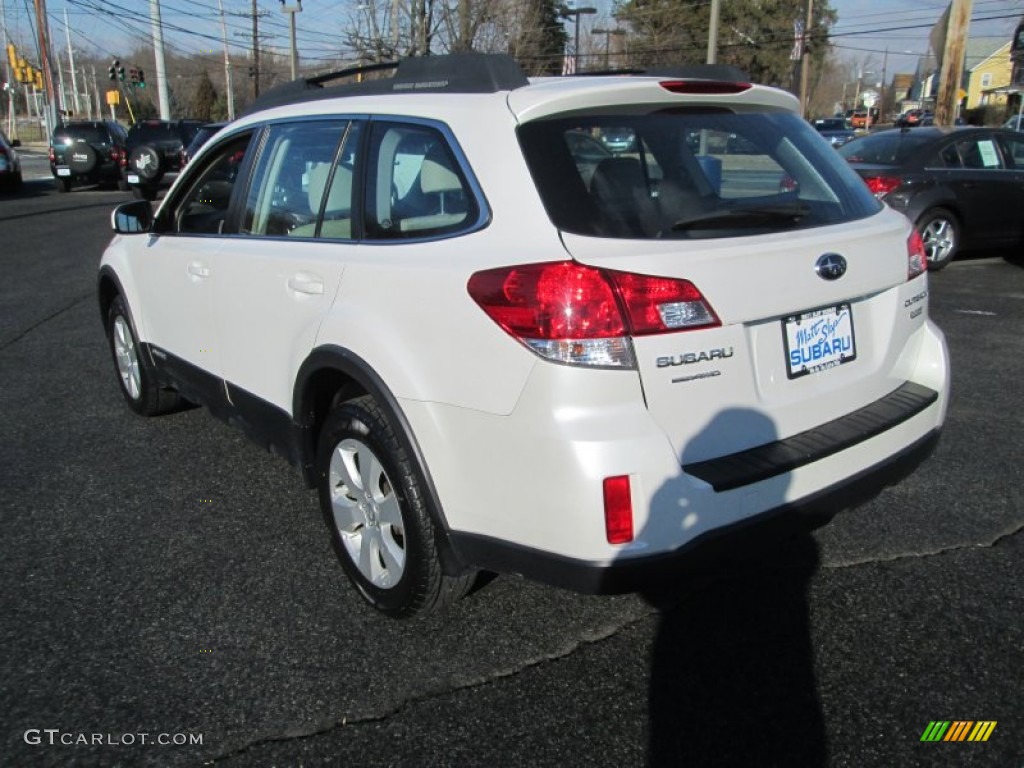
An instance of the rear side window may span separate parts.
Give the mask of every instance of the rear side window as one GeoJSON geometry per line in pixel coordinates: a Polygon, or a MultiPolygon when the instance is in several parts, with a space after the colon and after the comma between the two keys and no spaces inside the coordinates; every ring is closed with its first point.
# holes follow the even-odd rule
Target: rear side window
{"type": "Polygon", "coordinates": [[[910,130],[898,130],[896,131],[885,131],[860,138],[838,149],[838,153],[849,162],[871,164],[902,164],[925,145],[934,140],[934,136],[926,135],[910,130]]]}
{"type": "Polygon", "coordinates": [[[375,122],[372,127],[367,164],[366,221],[367,237],[373,239],[395,239],[437,237],[464,232],[479,222],[480,209],[466,177],[444,135],[438,130],[428,126],[383,122],[375,122]]]}
{"type": "MultiPolygon", "coordinates": [[[[311,237],[315,235],[325,188],[339,148],[349,124],[347,120],[326,120],[298,123],[286,123],[270,126],[252,177],[243,215],[242,233],[257,236],[278,236],[311,237]]],[[[351,221],[351,174],[348,174],[348,195],[332,192],[335,204],[332,213],[351,221]]],[[[341,184],[342,173],[336,171],[333,176],[341,184]]]]}
{"type": "Polygon", "coordinates": [[[702,110],[668,110],[654,114],[578,116],[526,123],[519,130],[519,140],[551,220],[561,229],[579,234],[615,238],[690,238],[731,237],[832,224],[867,217],[882,208],[856,175],[802,118],[786,113],[738,113],[702,110]]]}

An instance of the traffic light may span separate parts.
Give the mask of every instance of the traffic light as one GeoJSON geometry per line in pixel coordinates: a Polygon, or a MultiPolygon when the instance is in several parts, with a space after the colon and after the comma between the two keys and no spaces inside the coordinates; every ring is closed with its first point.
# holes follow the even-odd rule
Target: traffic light
{"type": "Polygon", "coordinates": [[[16,47],[12,44],[7,44],[7,51],[9,64],[12,69],[18,67],[18,59],[16,47]]]}
{"type": "Polygon", "coordinates": [[[112,63],[108,70],[108,76],[111,81],[117,81],[117,70],[120,65],[119,61],[115,59],[112,63]]]}
{"type": "Polygon", "coordinates": [[[118,66],[117,72],[118,80],[123,82],[125,79],[125,68],[122,66],[118,66]]]}
{"type": "Polygon", "coordinates": [[[138,70],[132,66],[129,70],[129,76],[131,84],[134,86],[138,83],[138,70]]]}
{"type": "Polygon", "coordinates": [[[144,73],[142,69],[137,69],[137,83],[138,87],[143,88],[147,87],[144,78],[144,73]]]}
{"type": "Polygon", "coordinates": [[[34,81],[35,87],[38,91],[42,91],[44,87],[43,80],[43,75],[42,71],[38,70],[34,70],[34,81]]]}

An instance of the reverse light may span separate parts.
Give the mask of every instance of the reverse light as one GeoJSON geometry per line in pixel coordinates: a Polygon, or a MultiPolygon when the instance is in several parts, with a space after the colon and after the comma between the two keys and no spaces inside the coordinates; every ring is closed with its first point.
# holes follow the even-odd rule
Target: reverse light
{"type": "Polygon", "coordinates": [[[603,495],[607,543],[614,544],[626,544],[634,539],[630,479],[628,475],[607,477],[603,481],[603,495]]]}
{"type": "Polygon", "coordinates": [[[923,273],[927,270],[927,256],[923,241],[919,233],[915,229],[911,234],[907,241],[908,265],[908,280],[912,279],[923,273]]]}
{"type": "Polygon", "coordinates": [[[898,177],[880,176],[870,177],[865,179],[866,184],[876,198],[880,199],[891,192],[902,184],[902,180],[898,177]]]}
{"type": "Polygon", "coordinates": [[[695,80],[679,80],[677,81],[662,81],[658,84],[667,91],[678,94],[705,95],[725,95],[741,93],[752,87],[751,83],[695,80]]]}
{"type": "Polygon", "coordinates": [[[486,314],[508,333],[542,357],[562,363],[611,368],[636,368],[631,337],[693,329],[720,325],[718,319],[697,288],[689,281],[594,268],[571,261],[564,261],[499,268],[475,273],[467,283],[468,292],[486,314]]]}

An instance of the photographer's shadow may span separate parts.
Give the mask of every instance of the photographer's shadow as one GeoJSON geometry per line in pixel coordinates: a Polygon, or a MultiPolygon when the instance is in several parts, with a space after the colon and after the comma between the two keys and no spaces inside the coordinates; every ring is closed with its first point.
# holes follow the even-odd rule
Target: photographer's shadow
{"type": "MultiPolygon", "coordinates": [[[[683,574],[644,591],[644,596],[660,609],[660,621],[652,651],[649,704],[650,718],[649,766],[777,766],[809,768],[826,764],[826,748],[823,718],[817,695],[807,602],[807,586],[819,563],[817,548],[807,529],[794,533],[785,516],[778,516],[774,525],[751,527],[736,536],[720,537],[711,561],[698,561],[683,574]]],[[[719,414],[690,446],[719,442],[723,430],[745,430],[757,445],[777,439],[773,423],[762,414],[746,409],[733,409],[719,414]]],[[[701,500],[688,498],[684,483],[669,482],[656,493],[648,526],[678,525],[680,519],[714,513],[699,508],[701,500]]],[[[783,506],[787,483],[777,478],[758,498],[758,505],[783,506]]]]}

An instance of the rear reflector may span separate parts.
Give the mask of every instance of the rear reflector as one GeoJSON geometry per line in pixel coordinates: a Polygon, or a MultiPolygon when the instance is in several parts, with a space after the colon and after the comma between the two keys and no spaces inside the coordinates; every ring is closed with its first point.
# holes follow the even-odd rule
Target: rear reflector
{"type": "Polygon", "coordinates": [[[607,541],[611,544],[622,544],[630,542],[634,539],[630,481],[629,475],[606,477],[603,482],[604,509],[607,541]]]}
{"type": "Polygon", "coordinates": [[[752,87],[751,83],[692,80],[680,80],[678,81],[661,81],[659,86],[670,92],[680,94],[707,95],[724,95],[741,93],[752,87]]]}

